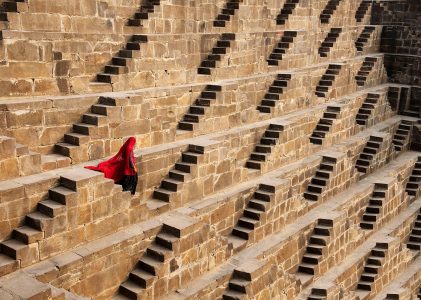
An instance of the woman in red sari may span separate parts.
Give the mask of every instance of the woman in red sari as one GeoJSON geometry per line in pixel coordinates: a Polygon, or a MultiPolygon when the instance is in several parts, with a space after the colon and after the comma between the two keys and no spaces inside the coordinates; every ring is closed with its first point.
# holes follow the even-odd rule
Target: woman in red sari
{"type": "Polygon", "coordinates": [[[132,194],[135,194],[138,179],[137,170],[135,165],[134,148],[136,141],[135,137],[130,137],[124,144],[116,155],[110,159],[101,163],[97,166],[86,166],[85,168],[97,171],[103,172],[106,178],[113,179],[116,184],[122,185],[124,191],[131,191],[132,194]]]}

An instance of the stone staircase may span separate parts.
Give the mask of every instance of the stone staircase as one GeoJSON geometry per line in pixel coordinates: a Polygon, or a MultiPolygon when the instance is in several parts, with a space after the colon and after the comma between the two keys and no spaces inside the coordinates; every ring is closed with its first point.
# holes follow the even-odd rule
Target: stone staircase
{"type": "Polygon", "coordinates": [[[213,23],[214,27],[224,27],[226,26],[226,22],[230,21],[232,16],[234,16],[236,11],[239,9],[240,4],[243,0],[228,0],[225,4],[225,5],[221,12],[216,18],[213,23]]]}
{"type": "Polygon", "coordinates": [[[114,118],[120,119],[121,107],[128,105],[128,99],[120,98],[100,97],[97,104],[91,106],[90,112],[83,114],[81,122],[74,124],[72,132],[64,135],[64,141],[55,145],[55,152],[72,159],[73,164],[76,163],[100,158],[111,154],[99,152],[96,156],[94,152],[88,153],[88,144],[94,140],[108,138],[110,133],[109,122],[114,118]]]}
{"type": "Polygon", "coordinates": [[[285,25],[286,21],[288,20],[290,15],[292,15],[300,0],[286,0],[281,10],[278,15],[277,14],[276,21],[277,25],[285,25]]]}
{"type": "Polygon", "coordinates": [[[369,93],[368,93],[363,103],[359,109],[358,112],[356,116],[356,122],[357,124],[362,126],[366,126],[368,121],[373,115],[374,110],[376,107],[378,103],[380,96],[379,94],[369,93]]]}
{"type": "Polygon", "coordinates": [[[326,189],[329,182],[330,178],[334,171],[336,164],[336,159],[325,156],[323,156],[322,161],[319,166],[315,174],[312,178],[306,189],[306,191],[303,195],[304,198],[309,201],[318,201],[320,196],[326,189]]]}
{"type": "Polygon", "coordinates": [[[0,40],[4,39],[3,38],[2,30],[6,29],[9,27],[8,20],[9,22],[8,13],[17,13],[21,11],[22,10],[27,10],[26,6],[27,0],[11,0],[9,1],[2,1],[0,4],[0,40]]]}
{"type": "Polygon", "coordinates": [[[342,31],[342,28],[331,28],[328,34],[327,35],[319,48],[318,52],[321,57],[328,57],[330,51],[334,46],[342,31]]]}
{"type": "Polygon", "coordinates": [[[327,290],[325,289],[316,288],[312,288],[311,291],[310,295],[307,298],[307,300],[326,300],[328,295],[327,294],[327,290]]]}
{"type": "Polygon", "coordinates": [[[333,221],[328,219],[317,219],[317,225],[315,226],[307,244],[306,249],[298,268],[298,273],[303,273],[312,275],[316,274],[315,268],[317,268],[319,264],[322,260],[326,248],[330,242],[333,228],[333,221]]]}
{"type": "Polygon", "coordinates": [[[410,142],[410,136],[412,131],[413,123],[410,121],[408,121],[403,120],[399,123],[398,127],[393,136],[392,143],[394,147],[394,149],[398,152],[400,152],[407,148],[407,147],[410,142]]]}
{"type": "Polygon", "coordinates": [[[199,122],[205,117],[207,109],[209,109],[213,102],[215,102],[219,93],[223,88],[219,85],[207,85],[200,95],[195,101],[193,105],[190,106],[188,112],[183,117],[182,121],[179,122],[178,127],[179,130],[190,131],[194,131],[198,126],[199,122]]]}
{"type": "Polygon", "coordinates": [[[421,210],[420,210],[414,222],[409,238],[406,244],[408,249],[417,250],[417,251],[421,250],[421,210]]]}
{"type": "Polygon", "coordinates": [[[387,185],[382,184],[378,183],[375,183],[373,192],[369,200],[369,202],[362,217],[360,224],[360,228],[367,230],[373,230],[375,226],[378,217],[382,210],[384,203],[386,195],[387,189],[387,185]]]}
{"type": "Polygon", "coordinates": [[[373,159],[379,151],[380,147],[383,142],[383,138],[376,136],[370,136],[369,139],[360,155],[356,162],[355,167],[358,171],[365,174],[368,170],[373,159]]]}
{"type": "Polygon", "coordinates": [[[288,83],[291,78],[291,74],[278,74],[272,84],[269,88],[263,99],[260,104],[257,108],[261,113],[271,113],[273,108],[277,106],[280,97],[284,92],[284,90],[288,87],[288,83]]]}
{"type": "Polygon", "coordinates": [[[365,85],[367,78],[375,65],[378,59],[375,57],[366,57],[359,70],[356,76],[355,77],[356,82],[357,80],[357,85],[361,87],[363,87],[365,85]]]}
{"type": "Polygon", "coordinates": [[[421,182],[421,157],[418,157],[417,161],[414,166],[412,170],[407,183],[405,189],[408,195],[415,197],[418,196],[421,182]]]}
{"type": "Polygon", "coordinates": [[[355,18],[357,22],[361,22],[364,18],[371,4],[371,1],[366,0],[362,0],[356,12],[355,17],[355,18]]]}
{"type": "Polygon", "coordinates": [[[246,167],[250,169],[255,169],[259,170],[262,168],[262,164],[267,161],[271,153],[273,148],[278,144],[278,141],[281,135],[284,130],[284,126],[277,124],[270,124],[268,128],[265,132],[263,136],[260,140],[260,143],[255,146],[254,152],[251,153],[250,158],[246,163],[246,167]]]}
{"type": "Polygon", "coordinates": [[[320,16],[320,20],[322,24],[328,24],[330,21],[330,19],[334,13],[341,1],[342,0],[329,0],[326,6],[322,12],[320,16]]]}
{"type": "Polygon", "coordinates": [[[336,106],[328,106],[323,114],[323,116],[319,121],[312,133],[310,137],[310,141],[313,145],[314,144],[322,145],[325,138],[327,134],[331,131],[334,121],[337,120],[340,115],[341,111],[341,108],[336,106]]]}
{"type": "Polygon", "coordinates": [[[197,172],[197,165],[204,152],[201,147],[197,147],[193,145],[189,145],[189,149],[182,153],[181,161],[175,164],[174,169],[169,172],[167,177],[161,181],[160,187],[156,189],[153,194],[153,199],[159,200],[167,203],[171,202],[177,191],[180,191],[182,187],[184,182],[196,172],[197,172]]]}
{"type": "Polygon", "coordinates": [[[202,61],[198,70],[198,74],[207,75],[211,75],[211,70],[217,67],[217,62],[222,60],[223,56],[227,53],[233,41],[235,41],[235,33],[223,33],[213,49],[212,48],[211,54],[208,55],[207,58],[202,61]]]}
{"type": "Polygon", "coordinates": [[[136,15],[132,16],[134,17],[129,19],[128,24],[130,26],[142,26],[142,22],[145,20],[148,20],[155,11],[155,6],[159,6],[160,4],[160,0],[147,0],[145,4],[141,5],[140,10],[134,14],[136,15]]]}
{"type": "Polygon", "coordinates": [[[376,245],[371,251],[370,256],[366,260],[364,266],[363,272],[360,277],[360,279],[357,285],[357,290],[370,291],[372,286],[374,282],[378,276],[388,249],[388,243],[376,243],[376,245]]]}
{"type": "Polygon", "coordinates": [[[315,94],[319,97],[326,97],[332,87],[337,75],[341,72],[342,65],[336,64],[329,64],[328,68],[327,69],[317,85],[315,94]]]}
{"type": "MultiPolygon", "coordinates": [[[[164,223],[161,231],[156,236],[154,240],[150,246],[148,246],[145,252],[138,262],[134,270],[130,272],[127,280],[120,285],[119,290],[119,294],[129,298],[130,299],[139,299],[143,297],[148,297],[146,290],[152,288],[154,283],[169,272],[175,271],[174,267],[175,259],[183,250],[181,247],[182,240],[188,235],[190,226],[191,228],[195,224],[188,224],[185,228],[181,229],[164,223]]],[[[184,224],[182,220],[180,224],[184,224]]]]}
{"type": "MultiPolygon", "coordinates": [[[[125,49],[119,50],[118,54],[112,58],[111,63],[105,66],[103,73],[98,74],[96,80],[99,82],[111,84],[118,81],[118,75],[125,74],[133,71],[134,63],[133,59],[139,58],[141,54],[141,44],[147,42],[148,40],[146,35],[142,35],[134,34],[126,44],[125,49]]],[[[146,4],[142,5],[139,11],[135,13],[134,17],[129,19],[128,24],[130,26],[142,26],[142,22],[150,18],[155,11],[155,6],[160,6],[160,0],[146,0],[146,4]]]]}
{"type": "Polygon", "coordinates": [[[250,284],[252,280],[250,274],[244,272],[240,272],[234,269],[234,273],[228,284],[228,288],[227,289],[224,293],[222,297],[222,299],[227,300],[243,300],[248,299],[247,294],[247,288],[250,284]]]}
{"type": "Polygon", "coordinates": [[[260,184],[258,190],[254,192],[253,197],[248,203],[246,208],[244,210],[242,215],[233,229],[231,234],[241,239],[245,240],[249,240],[252,234],[254,234],[256,228],[262,226],[262,222],[264,221],[264,216],[271,205],[271,201],[274,201],[275,191],[275,187],[265,184],[260,184]]]}
{"type": "Polygon", "coordinates": [[[111,64],[105,66],[104,72],[97,75],[97,81],[105,83],[113,83],[119,80],[119,75],[128,73],[132,71],[133,65],[133,59],[140,57],[141,44],[148,42],[148,39],[146,35],[133,35],[130,40],[130,41],[126,43],[125,49],[119,51],[118,55],[112,58],[111,64]]]}
{"type": "Polygon", "coordinates": [[[66,205],[74,205],[76,198],[76,193],[75,182],[64,177],[60,179],[60,185],[49,190],[47,199],[39,202],[35,211],[27,215],[22,226],[13,230],[11,238],[0,243],[0,277],[15,270],[19,267],[23,267],[31,264],[39,259],[38,255],[38,242],[46,238],[64,231],[67,227],[67,209],[66,205]]]}
{"type": "Polygon", "coordinates": [[[355,43],[355,44],[357,51],[361,52],[364,51],[364,48],[367,43],[371,37],[372,34],[375,29],[375,27],[371,26],[365,26],[363,30],[357,39],[355,43]]]}
{"type": "Polygon", "coordinates": [[[284,33],[280,40],[275,47],[270,55],[268,60],[267,61],[269,65],[277,66],[282,59],[282,58],[290,48],[294,41],[294,39],[297,35],[297,31],[284,31],[284,33]]]}

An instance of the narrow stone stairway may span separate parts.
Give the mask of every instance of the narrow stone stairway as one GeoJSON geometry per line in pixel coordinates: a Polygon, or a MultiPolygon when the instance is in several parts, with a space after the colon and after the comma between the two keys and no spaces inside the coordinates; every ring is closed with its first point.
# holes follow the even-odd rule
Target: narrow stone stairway
{"type": "Polygon", "coordinates": [[[368,170],[373,159],[378,152],[383,141],[384,140],[380,137],[376,136],[370,136],[368,141],[365,146],[362,152],[356,162],[355,167],[358,171],[365,174],[368,170]]]}
{"type": "Polygon", "coordinates": [[[361,107],[360,107],[356,116],[356,122],[357,124],[362,126],[366,126],[368,121],[373,115],[374,110],[378,104],[378,103],[380,96],[379,94],[369,93],[368,93],[361,107]]]}
{"type": "Polygon", "coordinates": [[[87,147],[80,147],[88,144],[92,140],[106,138],[109,136],[109,118],[120,114],[120,107],[128,105],[128,99],[122,99],[106,97],[100,97],[98,102],[99,103],[91,106],[90,112],[83,114],[81,122],[73,124],[72,132],[68,133],[64,135],[64,141],[56,144],[55,147],[55,152],[64,156],[70,157],[74,163],[97,159],[111,154],[99,152],[97,157],[92,154],[89,156],[87,147]]]}
{"type": "Polygon", "coordinates": [[[205,60],[202,61],[200,66],[198,69],[198,74],[207,75],[211,75],[211,70],[217,67],[217,62],[222,60],[222,57],[227,53],[229,48],[230,48],[232,43],[235,39],[235,33],[223,33],[220,38],[217,42],[215,46],[205,60]]]}
{"type": "Polygon", "coordinates": [[[334,13],[341,1],[342,0],[329,0],[326,6],[322,12],[320,16],[320,20],[322,24],[328,24],[330,21],[330,19],[334,13]]]}
{"type": "Polygon", "coordinates": [[[290,15],[292,15],[300,0],[286,0],[279,14],[277,15],[276,20],[277,25],[285,25],[286,21],[288,20],[290,15]]]}
{"type": "Polygon", "coordinates": [[[408,181],[406,185],[405,190],[408,194],[409,195],[415,197],[418,195],[421,182],[421,157],[418,157],[417,161],[414,166],[410,175],[408,181]]]}
{"type": "Polygon", "coordinates": [[[62,178],[59,186],[49,189],[47,199],[39,202],[35,211],[27,214],[22,226],[13,230],[11,238],[0,243],[0,276],[14,271],[16,263],[22,267],[28,265],[36,261],[38,254],[38,247],[31,247],[31,244],[37,243],[46,238],[63,231],[67,228],[67,217],[66,213],[67,209],[66,204],[70,203],[74,206],[76,199],[76,192],[72,186],[72,182],[62,178]]]}
{"type": "Polygon", "coordinates": [[[254,152],[252,152],[250,158],[246,163],[247,168],[260,170],[262,168],[262,164],[267,161],[271,153],[273,148],[277,145],[279,139],[284,129],[284,125],[274,124],[270,124],[268,128],[265,132],[263,136],[260,140],[260,143],[255,146],[254,152]]]}
{"type": "Polygon", "coordinates": [[[159,6],[160,4],[160,0],[147,0],[145,4],[140,6],[141,7],[138,12],[135,13],[134,17],[129,19],[128,24],[130,26],[142,26],[142,21],[145,20],[149,19],[151,14],[155,13],[155,6],[159,6]]]}
{"type": "Polygon", "coordinates": [[[357,285],[357,290],[371,291],[372,285],[377,278],[387,251],[388,247],[388,243],[377,243],[375,247],[371,251],[370,255],[365,262],[364,266],[364,270],[360,277],[360,279],[357,285]]]}
{"type": "Polygon", "coordinates": [[[169,264],[169,260],[174,257],[174,246],[180,238],[180,236],[176,236],[173,232],[164,229],[155,238],[154,242],[147,248],[146,252],[138,262],[136,267],[129,275],[128,279],[119,286],[119,293],[131,299],[139,299],[147,288],[151,286],[163,269],[169,264]]]}
{"type": "Polygon", "coordinates": [[[316,85],[316,90],[315,94],[319,97],[326,97],[332,87],[337,75],[339,75],[342,66],[337,64],[329,64],[328,68],[326,69],[325,73],[320,80],[317,86],[316,85]]]}
{"type": "Polygon", "coordinates": [[[317,224],[313,230],[306,247],[306,250],[302,258],[302,260],[298,268],[298,272],[313,275],[315,274],[315,270],[323,258],[323,256],[325,249],[329,243],[331,238],[333,225],[333,221],[328,219],[318,219],[317,224]]]}
{"type": "Polygon", "coordinates": [[[250,275],[246,273],[242,272],[238,272],[237,270],[234,270],[234,273],[228,284],[228,288],[225,291],[223,295],[222,299],[227,300],[243,300],[248,299],[247,294],[247,288],[249,284],[251,284],[252,279],[250,275]]]}
{"type": "Polygon", "coordinates": [[[219,13],[213,23],[214,27],[224,27],[226,26],[226,22],[228,22],[232,19],[230,18],[235,15],[236,10],[238,10],[240,5],[240,2],[242,2],[242,0],[228,0],[225,4],[225,5],[220,14],[219,13]]]}
{"type": "Polygon", "coordinates": [[[288,85],[289,80],[291,80],[291,74],[278,74],[272,84],[269,88],[267,93],[265,95],[261,103],[257,108],[261,113],[271,113],[273,108],[277,106],[281,95],[283,94],[288,85]]]}
{"type": "Polygon", "coordinates": [[[401,152],[410,142],[410,137],[412,130],[413,125],[411,121],[402,120],[399,124],[397,129],[393,137],[392,142],[393,146],[396,151],[401,152]]]}
{"type": "Polygon", "coordinates": [[[363,0],[360,4],[356,12],[355,17],[355,18],[357,22],[361,22],[364,18],[371,4],[371,1],[363,0]]]}
{"type": "Polygon", "coordinates": [[[204,153],[200,148],[193,145],[190,145],[188,150],[182,154],[181,162],[176,163],[174,169],[170,171],[168,175],[165,179],[161,181],[160,187],[155,190],[153,194],[153,199],[154,199],[166,202],[171,202],[171,200],[174,196],[177,191],[180,191],[185,181],[191,177],[193,173],[197,171],[197,164],[199,163],[200,157],[202,157],[204,153]]]}
{"type": "Polygon", "coordinates": [[[370,230],[374,229],[377,219],[380,214],[382,210],[386,195],[387,189],[387,185],[382,184],[378,183],[375,183],[373,192],[369,200],[369,202],[362,217],[360,224],[361,229],[370,230]]]}
{"type": "Polygon", "coordinates": [[[218,85],[207,85],[200,95],[195,101],[194,104],[189,107],[189,111],[183,117],[182,121],[179,122],[178,127],[179,130],[192,131],[196,130],[200,122],[205,116],[208,109],[209,109],[213,102],[215,102],[219,93],[222,89],[222,87],[218,85]]]}
{"type": "Polygon", "coordinates": [[[366,57],[360,69],[355,77],[358,86],[362,87],[365,85],[367,78],[372,70],[374,66],[377,61],[377,58],[375,57],[366,57]]]}
{"type": "Polygon", "coordinates": [[[253,197],[248,203],[246,209],[244,209],[243,214],[240,218],[235,226],[232,231],[232,235],[236,236],[244,240],[249,240],[255,229],[261,225],[262,225],[262,215],[265,214],[270,207],[271,203],[274,199],[275,187],[268,185],[264,184],[260,184],[258,190],[254,192],[253,197]]]}
{"type": "Polygon", "coordinates": [[[269,65],[277,66],[282,59],[283,55],[285,55],[288,50],[292,45],[294,41],[294,39],[297,35],[297,31],[285,31],[279,42],[278,42],[276,47],[274,48],[267,61],[269,65]]]}
{"type": "Polygon", "coordinates": [[[307,187],[306,192],[302,195],[306,200],[313,201],[318,201],[320,196],[326,188],[336,165],[336,159],[324,156],[314,176],[312,177],[310,182],[307,187]]]}
{"type": "Polygon", "coordinates": [[[319,48],[318,52],[321,57],[328,57],[330,51],[333,47],[340,35],[342,31],[342,28],[331,28],[328,34],[327,35],[319,48]]]}
{"type": "Polygon", "coordinates": [[[129,73],[133,66],[133,59],[138,58],[140,54],[141,46],[144,42],[145,44],[148,40],[146,35],[133,35],[130,40],[130,41],[126,43],[125,49],[119,50],[118,55],[112,58],[111,64],[105,66],[104,72],[97,75],[97,81],[105,83],[113,83],[118,81],[118,75],[129,73]]]}
{"type": "Polygon", "coordinates": [[[314,144],[322,145],[325,138],[327,134],[331,131],[334,120],[337,120],[339,116],[341,111],[341,107],[332,106],[328,106],[325,111],[322,118],[321,118],[313,131],[312,135],[310,137],[310,141],[313,145],[314,144]]]}
{"type": "Polygon", "coordinates": [[[364,48],[371,36],[371,35],[375,29],[375,27],[371,26],[365,26],[363,30],[357,39],[355,43],[355,44],[357,51],[361,52],[364,51],[364,48]]]}
{"type": "Polygon", "coordinates": [[[414,224],[407,242],[407,246],[409,249],[416,250],[421,250],[421,210],[420,210],[414,222],[414,224]]]}

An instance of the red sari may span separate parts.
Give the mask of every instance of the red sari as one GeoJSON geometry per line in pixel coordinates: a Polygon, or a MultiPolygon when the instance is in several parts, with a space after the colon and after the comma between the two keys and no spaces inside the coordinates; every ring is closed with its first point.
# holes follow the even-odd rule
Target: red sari
{"type": "Polygon", "coordinates": [[[137,182],[137,171],[135,165],[134,148],[136,141],[135,137],[130,137],[124,144],[116,155],[108,160],[101,163],[97,166],[86,166],[85,168],[104,173],[105,178],[113,179],[115,183],[123,185],[123,190],[130,190],[134,194],[136,188],[137,182]]]}

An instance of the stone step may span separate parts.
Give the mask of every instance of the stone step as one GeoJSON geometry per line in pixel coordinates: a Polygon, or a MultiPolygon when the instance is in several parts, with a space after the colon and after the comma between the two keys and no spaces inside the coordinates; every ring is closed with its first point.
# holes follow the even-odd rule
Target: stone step
{"type": "Polygon", "coordinates": [[[173,250],[173,243],[177,242],[179,239],[175,236],[171,234],[163,232],[160,232],[156,237],[155,242],[159,245],[170,250],[173,250]]]}
{"type": "Polygon", "coordinates": [[[308,192],[303,193],[305,194],[303,195],[306,200],[315,201],[317,201],[319,196],[320,196],[320,194],[307,191],[308,192]]]}
{"type": "Polygon", "coordinates": [[[182,181],[180,182],[185,182],[187,178],[189,178],[191,176],[190,173],[185,172],[174,169],[169,172],[169,177],[175,180],[182,181]]]}
{"type": "Polygon", "coordinates": [[[162,264],[161,262],[152,257],[148,256],[143,256],[139,261],[138,265],[140,269],[141,269],[155,276],[157,276],[158,270],[162,264]]]}
{"type": "Polygon", "coordinates": [[[181,171],[187,173],[191,173],[197,168],[197,164],[195,163],[185,162],[175,163],[175,169],[179,171],[181,171]]]}
{"type": "Polygon", "coordinates": [[[159,189],[155,189],[153,194],[153,198],[156,199],[167,202],[170,202],[172,197],[173,192],[172,191],[161,188],[157,188],[159,189]]]}
{"type": "Polygon", "coordinates": [[[248,204],[250,208],[253,208],[257,210],[265,211],[267,210],[269,206],[269,202],[257,199],[251,199],[248,204]]]}
{"type": "Polygon", "coordinates": [[[315,273],[314,268],[315,266],[311,264],[306,263],[302,263],[299,265],[298,272],[306,273],[307,274],[314,275],[315,273]]]}
{"type": "Polygon", "coordinates": [[[139,268],[135,268],[129,275],[129,280],[131,281],[140,287],[144,289],[148,288],[152,285],[156,278],[157,277],[139,268]]]}
{"type": "MultiPolygon", "coordinates": [[[[238,226],[243,227],[245,228],[254,230],[259,225],[259,221],[251,218],[245,217],[241,217],[238,221],[238,226]]],[[[255,209],[257,208],[250,207],[252,209],[259,210],[261,209],[255,209]]]]}
{"type": "Polygon", "coordinates": [[[50,199],[62,204],[65,205],[69,204],[69,202],[73,202],[78,194],[76,192],[70,189],[63,186],[58,186],[53,188],[49,189],[49,197],[50,199]]]}
{"type": "Polygon", "coordinates": [[[314,233],[319,236],[330,236],[332,228],[327,226],[323,226],[318,224],[314,229],[314,233]]]}
{"type": "Polygon", "coordinates": [[[152,245],[147,248],[147,253],[149,256],[154,258],[161,262],[165,262],[166,261],[170,258],[173,257],[173,252],[172,250],[158,244],[154,243],[152,245]]]}
{"type": "Polygon", "coordinates": [[[11,273],[15,271],[19,268],[19,261],[13,259],[7,255],[3,254],[0,253],[0,277],[1,277],[7,274],[11,273]]]}
{"type": "Polygon", "coordinates": [[[313,265],[317,265],[321,259],[321,255],[309,253],[305,253],[302,259],[302,262],[308,264],[313,265]]]}
{"type": "Polygon", "coordinates": [[[306,247],[306,253],[321,255],[323,254],[323,250],[325,246],[322,245],[310,244],[306,247]]]}
{"type": "Polygon", "coordinates": [[[243,215],[246,217],[259,221],[263,212],[259,210],[249,207],[244,210],[243,215]]]}
{"type": "Polygon", "coordinates": [[[79,146],[86,144],[88,144],[90,140],[90,136],[85,134],[75,133],[69,133],[64,135],[64,142],[74,145],[79,146]]]}
{"type": "Polygon", "coordinates": [[[270,202],[274,194],[271,192],[266,191],[259,189],[254,194],[254,196],[256,199],[268,202],[270,202]]]}
{"type": "Polygon", "coordinates": [[[108,119],[105,115],[101,114],[89,113],[85,113],[83,116],[83,123],[85,123],[98,126],[103,126],[108,124],[108,119]]]}
{"type": "Polygon", "coordinates": [[[248,240],[250,236],[250,235],[253,231],[254,230],[243,227],[239,226],[235,226],[232,231],[232,233],[233,235],[245,240],[248,240]]]}
{"type": "Polygon", "coordinates": [[[247,293],[247,287],[250,283],[251,282],[247,280],[242,278],[233,278],[230,280],[228,285],[230,290],[236,291],[242,293],[247,293]]]}
{"type": "Polygon", "coordinates": [[[309,242],[312,244],[323,246],[326,246],[328,244],[329,240],[329,236],[313,234],[313,235],[310,236],[309,242]]]}
{"type": "Polygon", "coordinates": [[[37,206],[38,211],[52,218],[56,217],[65,213],[66,211],[66,206],[58,202],[51,200],[45,200],[40,202],[39,202],[37,206]]]}
{"type": "Polygon", "coordinates": [[[15,260],[17,260],[21,259],[23,255],[27,252],[28,245],[24,243],[21,241],[15,239],[12,239],[1,242],[0,247],[1,253],[2,253],[10,257],[15,260]]]}
{"type": "Polygon", "coordinates": [[[179,180],[170,178],[167,178],[161,181],[161,188],[165,190],[170,190],[168,191],[176,192],[180,190],[182,188],[183,182],[179,180]]]}
{"type": "Polygon", "coordinates": [[[242,293],[237,291],[231,290],[227,290],[229,291],[225,291],[222,297],[223,300],[244,300],[248,299],[248,298],[247,294],[242,293]]]}
{"type": "Polygon", "coordinates": [[[121,284],[119,288],[119,293],[129,298],[130,299],[138,299],[138,295],[141,295],[144,291],[144,289],[140,286],[134,282],[129,280],[121,284]]]}
{"type": "Polygon", "coordinates": [[[27,226],[21,226],[21,227],[14,229],[13,234],[12,233],[13,238],[26,244],[29,244],[37,242],[43,239],[45,237],[44,236],[43,232],[37,229],[27,226]]]}

